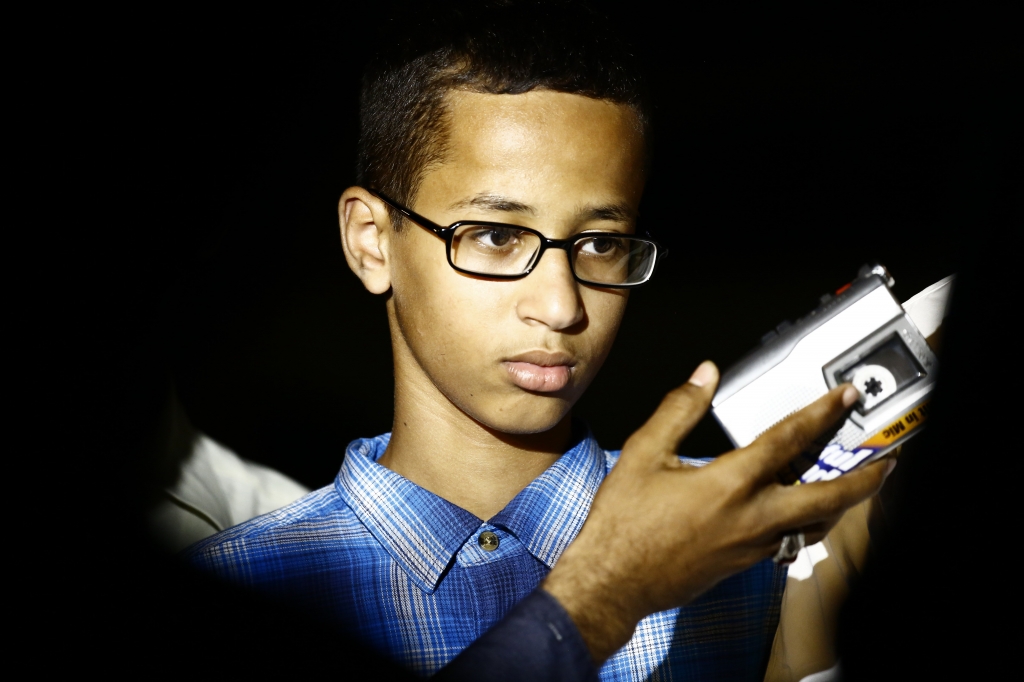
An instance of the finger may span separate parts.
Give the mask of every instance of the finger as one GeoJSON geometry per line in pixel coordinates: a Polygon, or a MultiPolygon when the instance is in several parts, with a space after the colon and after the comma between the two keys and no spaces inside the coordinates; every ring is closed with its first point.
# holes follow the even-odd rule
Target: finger
{"type": "Polygon", "coordinates": [[[825,523],[839,516],[848,509],[877,493],[889,473],[895,465],[895,460],[885,458],[832,480],[793,486],[777,486],[771,492],[766,514],[776,522],[778,530],[807,527],[819,523],[825,523]]]}
{"type": "Polygon", "coordinates": [[[853,385],[845,384],[830,391],[819,399],[772,427],[750,445],[743,449],[743,466],[760,479],[774,478],[775,474],[796,456],[809,448],[814,440],[839,419],[859,396],[853,385]]]}
{"type": "Polygon", "coordinates": [[[630,440],[642,445],[642,449],[652,452],[675,452],[681,440],[685,437],[707,412],[718,383],[719,373],[713,362],[705,361],[699,365],[687,383],[667,394],[655,412],[640,429],[631,436],[630,440]]]}

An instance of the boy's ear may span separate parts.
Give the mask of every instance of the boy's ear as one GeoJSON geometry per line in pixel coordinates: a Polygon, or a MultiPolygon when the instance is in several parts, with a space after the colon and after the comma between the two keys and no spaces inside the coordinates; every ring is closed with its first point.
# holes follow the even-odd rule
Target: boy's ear
{"type": "Polygon", "coordinates": [[[343,193],[339,202],[339,213],[341,240],[347,263],[371,293],[378,294],[387,292],[391,288],[390,275],[389,248],[392,231],[387,209],[383,202],[361,187],[350,187],[343,193]]]}

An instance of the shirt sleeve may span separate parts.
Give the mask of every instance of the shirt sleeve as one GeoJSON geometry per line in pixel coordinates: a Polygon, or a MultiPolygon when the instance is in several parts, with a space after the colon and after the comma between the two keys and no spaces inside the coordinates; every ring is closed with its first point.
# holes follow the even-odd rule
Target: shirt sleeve
{"type": "Polygon", "coordinates": [[[532,682],[597,682],[597,672],[583,638],[567,613],[556,599],[538,587],[510,611],[507,616],[468,647],[438,673],[435,679],[452,682],[486,679],[498,682],[528,681],[532,682]]]}

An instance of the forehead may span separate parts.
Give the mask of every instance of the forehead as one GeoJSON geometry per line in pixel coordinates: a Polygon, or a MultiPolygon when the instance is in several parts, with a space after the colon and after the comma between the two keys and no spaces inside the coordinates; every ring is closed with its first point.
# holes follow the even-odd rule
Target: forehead
{"type": "Polygon", "coordinates": [[[463,91],[452,91],[447,95],[448,133],[442,162],[425,175],[421,190],[452,195],[490,191],[523,198],[534,204],[615,200],[637,205],[643,186],[643,141],[637,116],[629,106],[570,94],[541,90],[513,95],[497,95],[463,91]]]}
{"type": "Polygon", "coordinates": [[[639,120],[631,107],[617,103],[548,90],[535,90],[520,94],[500,95],[455,90],[448,93],[446,103],[450,115],[452,140],[488,144],[494,152],[513,149],[522,152],[525,145],[545,147],[574,140],[586,141],[591,147],[641,144],[639,120]],[[482,135],[487,139],[474,139],[482,135]]]}

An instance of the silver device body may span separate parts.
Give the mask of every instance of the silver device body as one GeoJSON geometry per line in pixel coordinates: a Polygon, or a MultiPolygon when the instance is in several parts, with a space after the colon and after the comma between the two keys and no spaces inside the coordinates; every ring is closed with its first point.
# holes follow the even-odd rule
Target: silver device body
{"type": "Polygon", "coordinates": [[[919,431],[927,416],[926,402],[935,385],[937,359],[914,323],[890,291],[893,281],[883,266],[865,266],[856,280],[835,295],[824,295],[821,306],[791,325],[785,323],[764,337],[760,346],[724,372],[711,407],[715,417],[737,448],[747,446],[766,430],[848,380],[860,390],[862,396],[838,429],[830,434],[815,452],[805,453],[803,465],[794,463],[793,479],[805,483],[832,478],[882,456],[919,431]]]}

